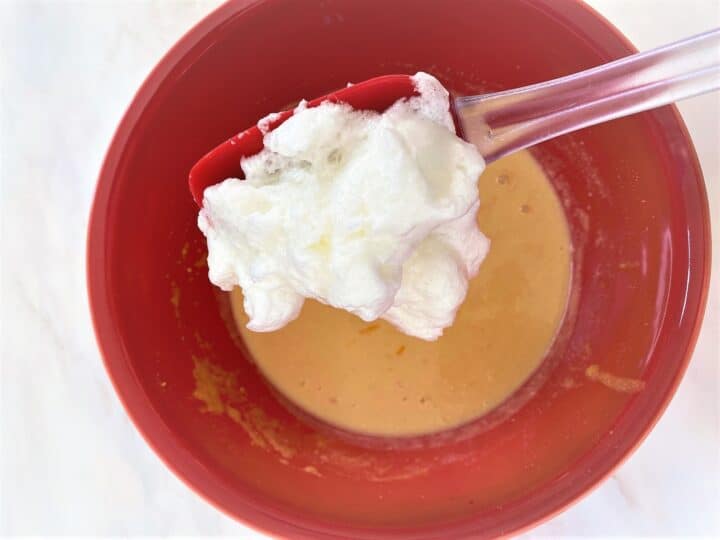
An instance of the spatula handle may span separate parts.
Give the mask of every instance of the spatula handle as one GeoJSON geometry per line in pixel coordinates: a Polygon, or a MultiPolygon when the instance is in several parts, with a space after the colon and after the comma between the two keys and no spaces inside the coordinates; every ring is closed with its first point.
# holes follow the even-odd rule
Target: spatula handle
{"type": "Polygon", "coordinates": [[[661,106],[720,88],[720,28],[643,53],[637,54],[575,74],[531,86],[491,94],[458,98],[455,102],[455,107],[467,140],[475,144],[488,163],[509,153],[575,130],[661,106]]]}

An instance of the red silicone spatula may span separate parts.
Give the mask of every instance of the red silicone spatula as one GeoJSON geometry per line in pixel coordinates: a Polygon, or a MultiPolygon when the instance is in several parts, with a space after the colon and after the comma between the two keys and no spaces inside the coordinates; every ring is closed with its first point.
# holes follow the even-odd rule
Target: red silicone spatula
{"type": "MultiPolygon", "coordinates": [[[[689,97],[720,88],[720,30],[714,30],[644,53],[636,54],[586,71],[527,87],[490,94],[451,99],[451,106],[456,122],[466,140],[475,144],[487,163],[512,152],[581,128],[664,105],[689,97]]],[[[263,147],[263,134],[256,125],[221,144],[197,162],[190,172],[189,187],[195,202],[201,207],[204,189],[228,178],[242,178],[241,158],[259,153],[263,147]]],[[[412,96],[416,90],[410,75],[390,75],[370,79],[308,102],[308,107],[314,107],[325,101],[344,102],[359,110],[384,111],[399,99],[412,96]]],[[[267,126],[272,130],[289,118],[294,111],[284,111],[267,126]]]]}

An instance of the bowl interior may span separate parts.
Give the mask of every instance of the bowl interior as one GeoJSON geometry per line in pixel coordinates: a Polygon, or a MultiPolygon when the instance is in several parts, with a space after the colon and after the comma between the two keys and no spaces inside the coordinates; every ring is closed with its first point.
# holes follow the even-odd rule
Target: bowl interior
{"type": "Polygon", "coordinates": [[[278,402],[249,361],[241,342],[228,329],[228,307],[208,281],[203,237],[196,227],[197,209],[187,188],[187,172],[204,153],[261,117],[299,99],[322,95],[347,83],[385,74],[428,71],[457,93],[470,94],[520,86],[571,73],[632,52],[627,43],[588,8],[570,0],[507,0],[428,2],[412,0],[347,2],[275,0],[262,2],[229,2],[200,24],[171,51],[141,89],[119,129],[102,172],[90,226],[89,247],[90,294],[98,337],[113,382],[138,427],[169,466],[214,504],[248,523],[283,535],[448,536],[472,532],[490,535],[515,531],[561,509],[606,475],[642,438],[662,410],[684,370],[703,307],[709,261],[706,201],[694,153],[675,111],[667,108],[594,127],[542,145],[533,151],[555,183],[570,222],[575,251],[573,302],[558,343],[547,360],[548,377],[523,407],[499,425],[469,437],[420,448],[367,448],[300,421],[278,402]],[[625,386],[612,375],[640,381],[625,386]]]}

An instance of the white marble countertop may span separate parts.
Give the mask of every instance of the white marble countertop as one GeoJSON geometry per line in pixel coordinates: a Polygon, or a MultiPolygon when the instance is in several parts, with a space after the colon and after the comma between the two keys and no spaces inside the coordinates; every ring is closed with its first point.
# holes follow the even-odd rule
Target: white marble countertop
{"type": "MultiPolygon", "coordinates": [[[[263,538],[210,507],[167,470],[139,436],[125,414],[102,367],[91,326],[85,287],[85,228],[97,173],[115,126],[143,78],[179,36],[220,2],[216,0],[84,0],[66,1],[0,0],[0,104],[1,302],[0,535],[231,535],[246,538],[263,538]]],[[[720,273],[715,269],[706,319],[689,370],[668,410],[643,445],[608,481],[566,512],[527,534],[531,537],[586,536],[720,536],[720,394],[719,389],[720,273]]],[[[642,50],[720,25],[719,0],[594,0],[589,2],[619,27],[642,50]]],[[[720,98],[717,93],[687,101],[679,105],[698,149],[710,194],[715,254],[720,253],[720,98]]]]}

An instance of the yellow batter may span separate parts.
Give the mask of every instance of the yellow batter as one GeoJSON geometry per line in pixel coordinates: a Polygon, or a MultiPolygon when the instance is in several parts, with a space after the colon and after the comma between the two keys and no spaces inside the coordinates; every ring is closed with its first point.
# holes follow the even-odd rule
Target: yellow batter
{"type": "Polygon", "coordinates": [[[257,365],[272,384],[293,403],[321,420],[352,431],[385,436],[403,436],[429,433],[454,427],[486,413],[512,394],[536,370],[550,346],[563,317],[570,288],[571,246],[564,213],[551,184],[530,154],[524,150],[488,166],[479,181],[481,204],[478,219],[480,229],[491,239],[490,251],[473,281],[453,326],[436,342],[427,342],[404,335],[382,320],[369,324],[348,313],[308,300],[299,318],[277,332],[255,334],[244,327],[247,321],[239,288],[231,294],[233,312],[241,334],[257,365]]]}

